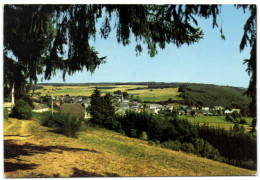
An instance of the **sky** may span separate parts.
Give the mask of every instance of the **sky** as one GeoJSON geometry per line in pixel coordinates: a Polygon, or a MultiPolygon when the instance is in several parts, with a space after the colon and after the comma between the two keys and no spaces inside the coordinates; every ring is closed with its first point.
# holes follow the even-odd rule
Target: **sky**
{"type": "MultiPolygon", "coordinates": [[[[199,25],[205,34],[203,39],[196,43],[189,46],[184,45],[179,48],[172,44],[167,44],[166,49],[160,50],[155,57],[151,58],[148,54],[145,45],[141,56],[136,56],[134,36],[130,45],[124,47],[122,44],[118,44],[115,35],[115,30],[111,32],[109,38],[105,40],[100,38],[98,33],[95,40],[91,43],[99,53],[99,57],[107,56],[106,63],[100,65],[93,74],[87,71],[76,73],[72,76],[66,76],[66,83],[81,83],[104,82],[145,82],[149,81],[162,82],[183,82],[202,83],[243,87],[247,87],[250,79],[246,70],[247,66],[243,64],[243,60],[249,58],[250,54],[249,47],[240,53],[239,46],[243,33],[243,26],[250,14],[243,14],[242,8],[237,10],[233,5],[223,5],[221,11],[221,16],[217,16],[219,27],[212,29],[212,17],[206,20],[198,18],[199,25]],[[226,40],[221,40],[220,28],[221,24],[226,40]]],[[[38,83],[63,83],[62,73],[58,72],[50,81],[43,80],[38,83]]]]}
{"type": "MultiPolygon", "coordinates": [[[[136,56],[135,47],[136,43],[132,34],[132,43],[125,47],[117,42],[114,29],[107,40],[101,38],[98,32],[95,41],[91,40],[91,43],[99,53],[99,57],[107,56],[106,63],[99,66],[93,74],[85,70],[82,72],[76,73],[72,76],[66,75],[66,83],[83,83],[106,82],[145,82],[149,81],[162,82],[182,82],[201,83],[233,86],[242,87],[248,87],[250,77],[246,71],[247,66],[243,64],[243,60],[249,58],[250,52],[249,47],[240,53],[239,46],[243,33],[243,26],[250,14],[244,14],[242,9],[237,9],[232,5],[223,5],[221,11],[221,15],[217,16],[219,27],[212,29],[212,18],[204,19],[197,18],[199,25],[205,34],[203,39],[196,43],[189,46],[184,45],[179,48],[172,44],[167,44],[165,49],[159,50],[157,55],[151,58],[148,54],[144,44],[144,49],[140,56],[136,56]],[[221,40],[220,28],[221,24],[226,40],[221,40]]],[[[39,83],[63,83],[62,72],[58,72],[51,80],[41,80],[43,76],[39,76],[39,83]]],[[[97,31],[99,28],[100,21],[97,26],[97,31]]]]}

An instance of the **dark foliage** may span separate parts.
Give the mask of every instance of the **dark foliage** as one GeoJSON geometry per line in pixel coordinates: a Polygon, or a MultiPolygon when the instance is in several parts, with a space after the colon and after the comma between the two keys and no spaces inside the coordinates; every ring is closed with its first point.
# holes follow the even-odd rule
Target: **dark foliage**
{"type": "Polygon", "coordinates": [[[55,113],[47,112],[44,117],[41,121],[41,125],[46,126],[52,128],[58,133],[64,134],[66,136],[75,138],[79,135],[78,134],[82,129],[82,125],[83,117],[77,117],[69,114],[63,113],[55,113]]]}
{"type": "MultiPolygon", "coordinates": [[[[253,169],[255,170],[256,164],[256,138],[250,134],[245,132],[245,128],[237,124],[229,131],[219,128],[211,127],[206,124],[202,126],[198,124],[191,124],[185,119],[180,119],[174,115],[172,116],[153,115],[146,112],[140,113],[132,111],[126,111],[125,116],[117,116],[113,122],[117,122],[115,128],[113,129],[119,132],[123,132],[128,136],[138,138],[144,132],[146,132],[151,145],[161,143],[161,146],[169,149],[178,150],[180,149],[186,152],[196,154],[200,156],[246,168],[253,169]]],[[[108,126],[109,129],[112,126],[108,126]]]]}
{"type": "Polygon", "coordinates": [[[15,105],[12,110],[11,116],[19,119],[30,119],[32,116],[32,108],[29,103],[22,99],[20,99],[16,101],[15,105]]]}
{"type": "Polygon", "coordinates": [[[254,162],[254,166],[250,167],[250,169],[255,169],[252,167],[256,166],[256,159],[257,155],[256,150],[256,138],[251,135],[252,134],[246,133],[245,133],[242,127],[240,128],[237,123],[236,123],[234,127],[228,131],[225,130],[220,128],[211,127],[207,125],[201,126],[197,125],[197,127],[199,134],[200,138],[202,138],[206,141],[207,141],[215,147],[224,158],[226,158],[229,163],[240,166],[243,166],[243,162],[244,163],[248,161],[252,161],[254,162]]]}
{"type": "Polygon", "coordinates": [[[182,145],[178,140],[176,141],[167,141],[162,143],[161,146],[161,147],[171,149],[177,151],[179,151],[181,149],[181,145],[182,145]]]}
{"type": "Polygon", "coordinates": [[[92,117],[92,121],[100,125],[111,128],[112,130],[116,125],[117,127],[117,122],[114,122],[115,111],[115,107],[112,104],[111,100],[111,96],[108,94],[104,95],[106,96],[101,96],[101,95],[100,91],[96,88],[90,98],[91,98],[91,100],[90,113],[92,117]]]}
{"type": "Polygon", "coordinates": [[[186,100],[185,104],[190,105],[205,106],[212,107],[217,106],[220,104],[224,107],[236,108],[245,110],[245,107],[249,108],[250,100],[248,97],[243,97],[244,90],[240,89],[240,88],[224,86],[210,85],[205,84],[195,85],[190,84],[190,85],[183,86],[183,85],[179,88],[179,92],[182,92],[181,96],[186,100]]]}

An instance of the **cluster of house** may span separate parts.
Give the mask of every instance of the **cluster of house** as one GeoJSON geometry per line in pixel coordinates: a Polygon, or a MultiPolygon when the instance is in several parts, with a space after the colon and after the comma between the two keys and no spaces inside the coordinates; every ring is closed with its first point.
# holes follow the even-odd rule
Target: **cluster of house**
{"type": "Polygon", "coordinates": [[[188,115],[190,114],[195,116],[198,115],[207,115],[224,114],[230,114],[234,112],[235,111],[239,113],[240,113],[240,109],[234,109],[228,110],[230,109],[225,109],[224,107],[220,106],[215,106],[211,108],[209,107],[204,107],[190,106],[184,105],[179,108],[178,113],[180,115],[188,115]]]}
{"type": "MultiPolygon", "coordinates": [[[[123,114],[124,114],[126,110],[131,110],[139,112],[143,112],[145,110],[149,113],[157,114],[161,111],[166,110],[173,111],[174,107],[171,105],[166,105],[156,104],[152,103],[145,107],[136,101],[129,102],[129,100],[124,100],[122,95],[120,100],[119,98],[120,105],[117,108],[117,109],[116,113],[123,114]]],[[[230,110],[225,108],[221,106],[215,106],[212,108],[208,107],[204,107],[190,106],[184,105],[177,108],[175,106],[175,108],[177,111],[178,115],[195,115],[193,116],[202,115],[207,115],[226,114],[231,114],[232,112],[236,111],[239,113],[240,113],[240,109],[232,109],[230,110]]]]}
{"type": "Polygon", "coordinates": [[[129,110],[139,112],[144,112],[145,110],[149,113],[157,114],[162,110],[168,110],[172,111],[173,110],[173,106],[172,105],[168,105],[152,104],[147,105],[149,106],[143,105],[137,101],[130,101],[124,98],[123,96],[120,96],[115,98],[118,103],[116,105],[116,113],[120,114],[124,114],[126,110],[129,110]]]}
{"type": "MultiPolygon", "coordinates": [[[[90,104],[90,100],[89,98],[77,97],[71,97],[68,95],[64,95],[66,96],[55,96],[51,97],[52,101],[53,102],[51,102],[53,106],[60,108],[60,111],[66,113],[68,113],[78,116],[84,115],[86,119],[88,115],[86,109],[90,104]]],[[[32,99],[38,103],[34,103],[35,108],[32,110],[35,112],[44,112],[52,110],[52,107],[48,106],[47,103],[43,103],[43,102],[46,97],[42,97],[35,95],[37,96],[32,96],[32,99]]]]}
{"type": "MultiPolygon", "coordinates": [[[[142,112],[146,111],[149,113],[158,114],[160,111],[165,110],[173,111],[174,107],[171,105],[164,105],[152,103],[148,105],[142,104],[142,105],[137,101],[129,101],[128,99],[124,99],[123,95],[114,96],[113,101],[115,105],[116,113],[121,114],[125,114],[126,110],[130,110],[138,112],[142,112]]],[[[72,114],[77,115],[84,114],[86,118],[88,113],[86,109],[90,104],[90,98],[78,97],[71,97],[68,95],[63,96],[56,96],[52,97],[52,101],[55,106],[60,108],[61,112],[71,113],[72,114]]],[[[195,116],[200,115],[214,115],[217,113],[221,112],[221,114],[229,114],[236,111],[240,114],[240,109],[233,109],[229,110],[221,106],[215,106],[212,108],[208,107],[204,107],[190,106],[184,105],[174,109],[176,109],[179,115],[191,115],[195,116]]],[[[32,111],[38,112],[42,112],[51,110],[52,109],[46,105],[48,104],[41,103],[44,97],[32,96],[32,100],[33,99],[40,103],[35,104],[35,109],[32,111]]]]}

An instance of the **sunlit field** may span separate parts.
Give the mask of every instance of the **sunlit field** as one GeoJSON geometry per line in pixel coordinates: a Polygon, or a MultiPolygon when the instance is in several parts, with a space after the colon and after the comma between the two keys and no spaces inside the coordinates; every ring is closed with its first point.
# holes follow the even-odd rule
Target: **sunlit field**
{"type": "Polygon", "coordinates": [[[147,89],[146,90],[147,86],[141,85],[109,85],[87,86],[57,86],[47,85],[40,89],[35,90],[35,93],[42,93],[39,95],[43,96],[48,95],[60,96],[64,95],[77,96],[91,96],[91,95],[96,87],[101,91],[102,95],[106,95],[104,94],[107,93],[114,94],[112,93],[118,90],[119,90],[123,92],[127,92],[135,98],[139,99],[143,101],[165,101],[169,99],[170,98],[173,100],[180,100],[183,98],[179,97],[180,93],[178,92],[178,88],[174,88],[152,89],[147,89]],[[137,88],[145,88],[143,89],[135,89],[137,88]]]}
{"type": "MultiPolygon", "coordinates": [[[[195,117],[189,116],[179,116],[182,118],[187,118],[188,121],[192,123],[198,123],[202,124],[206,123],[212,126],[223,128],[227,130],[228,130],[235,125],[231,122],[227,122],[225,119],[225,116],[199,116],[195,117]]],[[[248,133],[252,129],[251,125],[253,118],[251,117],[245,117],[246,121],[247,121],[247,125],[243,125],[248,133]]]]}

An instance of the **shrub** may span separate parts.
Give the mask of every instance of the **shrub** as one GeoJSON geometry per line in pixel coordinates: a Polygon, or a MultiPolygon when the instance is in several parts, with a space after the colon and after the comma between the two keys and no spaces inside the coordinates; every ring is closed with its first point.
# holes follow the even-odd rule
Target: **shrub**
{"type": "Polygon", "coordinates": [[[148,140],[148,145],[154,146],[155,144],[155,142],[151,140],[149,142],[148,140]]]}
{"type": "Polygon", "coordinates": [[[201,138],[197,138],[193,139],[193,144],[195,147],[197,154],[201,154],[203,150],[204,146],[204,140],[201,138]]]}
{"type": "Polygon", "coordinates": [[[247,124],[246,120],[244,119],[246,118],[241,118],[239,122],[239,124],[247,124]]]}
{"type": "Polygon", "coordinates": [[[188,143],[184,142],[181,146],[181,150],[188,153],[194,153],[195,151],[195,149],[192,143],[188,143]]]}
{"type": "Polygon", "coordinates": [[[144,131],[142,131],[140,135],[140,139],[147,140],[148,138],[147,133],[144,131]]]}
{"type": "Polygon", "coordinates": [[[16,101],[15,105],[12,110],[12,117],[14,117],[20,119],[30,119],[32,116],[32,107],[28,104],[30,103],[28,103],[22,99],[20,99],[16,101]]]}
{"type": "Polygon", "coordinates": [[[177,140],[178,141],[170,141],[164,142],[160,145],[164,148],[173,149],[171,150],[179,151],[181,147],[181,143],[177,140]]]}
{"type": "Polygon", "coordinates": [[[51,127],[53,126],[53,114],[50,112],[45,112],[44,114],[43,112],[44,118],[40,119],[40,123],[42,126],[51,127]]]}
{"type": "Polygon", "coordinates": [[[203,156],[210,159],[216,160],[220,157],[220,153],[219,153],[218,149],[214,148],[211,144],[208,143],[210,142],[205,141],[204,146],[202,153],[203,156]]]}
{"type": "Polygon", "coordinates": [[[242,117],[241,116],[241,114],[236,111],[233,111],[231,114],[231,116],[235,119],[242,117]]]}
{"type": "Polygon", "coordinates": [[[231,115],[227,114],[226,116],[226,120],[230,122],[235,122],[235,120],[231,115]]]}
{"type": "Polygon", "coordinates": [[[155,140],[155,144],[158,145],[160,145],[160,141],[159,140],[155,140]]]}
{"type": "Polygon", "coordinates": [[[83,117],[81,117],[79,118],[69,114],[61,113],[47,113],[45,118],[41,121],[41,123],[43,126],[47,126],[52,128],[55,129],[56,132],[61,133],[69,137],[73,137],[75,138],[77,137],[79,132],[83,129],[81,127],[82,125],[83,117]]]}
{"type": "Polygon", "coordinates": [[[130,135],[128,136],[133,137],[137,137],[137,130],[135,129],[131,129],[130,131],[130,135]]]}
{"type": "Polygon", "coordinates": [[[253,160],[249,160],[245,162],[243,162],[243,167],[248,168],[246,169],[256,170],[257,169],[257,165],[256,162],[253,161],[253,160]]]}

